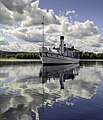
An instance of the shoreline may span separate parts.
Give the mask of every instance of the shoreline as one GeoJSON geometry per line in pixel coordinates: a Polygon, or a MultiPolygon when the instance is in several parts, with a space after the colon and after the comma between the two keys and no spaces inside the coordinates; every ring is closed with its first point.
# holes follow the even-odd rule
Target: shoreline
{"type": "Polygon", "coordinates": [[[87,62],[85,61],[89,62],[87,61],[92,62],[94,61],[95,62],[103,61],[103,59],[80,59],[80,62],[84,62],[82,61],[87,62]]]}
{"type": "MultiPolygon", "coordinates": [[[[20,62],[18,61],[27,62],[31,62],[29,61],[33,62],[31,61],[37,62],[41,62],[41,60],[39,59],[0,59],[0,62],[4,62],[2,61],[7,62],[5,61],[9,62],[10,60],[10,62],[14,61],[15,63],[15,61],[18,62],[16,61],[20,62]]],[[[95,61],[103,61],[103,59],[80,59],[80,62],[87,61],[92,61],[90,62],[95,61]]]]}
{"type": "Polygon", "coordinates": [[[4,62],[2,61],[7,62],[5,61],[9,62],[13,62],[11,61],[16,62],[20,62],[18,61],[27,62],[33,62],[31,61],[37,62],[41,62],[41,60],[39,59],[0,59],[0,62],[4,62]]]}

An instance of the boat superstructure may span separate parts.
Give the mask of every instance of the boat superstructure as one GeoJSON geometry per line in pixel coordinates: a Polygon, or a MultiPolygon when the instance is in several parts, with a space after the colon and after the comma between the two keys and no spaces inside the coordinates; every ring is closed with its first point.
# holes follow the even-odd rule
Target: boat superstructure
{"type": "Polygon", "coordinates": [[[65,64],[78,63],[79,61],[79,51],[73,47],[71,47],[71,48],[66,46],[66,44],[64,44],[64,36],[60,36],[60,43],[59,47],[53,47],[53,49],[52,50],[47,48],[47,47],[42,46],[42,48],[40,50],[40,55],[42,63],[45,65],[50,64],[48,65],[53,64],[65,64]]]}

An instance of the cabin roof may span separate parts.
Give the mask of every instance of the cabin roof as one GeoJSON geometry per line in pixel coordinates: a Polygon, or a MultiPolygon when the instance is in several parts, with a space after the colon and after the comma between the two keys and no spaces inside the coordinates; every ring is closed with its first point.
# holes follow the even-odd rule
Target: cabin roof
{"type": "MultiPolygon", "coordinates": [[[[74,51],[72,50],[77,51],[79,52],[80,51],[76,49],[71,47],[72,48],[66,47],[63,48],[66,50],[74,51]]],[[[55,47],[52,49],[59,50],[61,48],[59,47],[55,48],[55,47]]]]}
{"type": "Polygon", "coordinates": [[[74,48],[69,48],[65,47],[65,49],[73,51],[73,50],[78,51],[80,51],[74,48]]]}

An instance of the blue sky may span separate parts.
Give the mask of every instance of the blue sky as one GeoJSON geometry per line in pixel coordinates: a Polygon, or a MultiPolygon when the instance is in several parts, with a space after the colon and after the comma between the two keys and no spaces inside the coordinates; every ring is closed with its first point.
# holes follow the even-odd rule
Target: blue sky
{"type": "Polygon", "coordinates": [[[103,7],[103,0],[40,0],[40,5],[39,5],[40,7],[46,9],[44,8],[49,9],[53,9],[56,14],[59,14],[59,11],[74,10],[75,10],[78,15],[77,19],[76,17],[75,20],[81,21],[90,20],[94,22],[95,24],[96,25],[97,25],[100,30],[100,32],[102,35],[103,37],[103,13],[102,15],[103,7]]]}

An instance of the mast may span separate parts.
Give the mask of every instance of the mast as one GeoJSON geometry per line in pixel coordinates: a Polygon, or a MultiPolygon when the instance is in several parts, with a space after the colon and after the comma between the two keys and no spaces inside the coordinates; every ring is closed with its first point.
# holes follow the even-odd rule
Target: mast
{"type": "Polygon", "coordinates": [[[44,49],[44,15],[43,17],[43,24],[42,22],[43,30],[43,42],[42,46],[44,49]]]}

